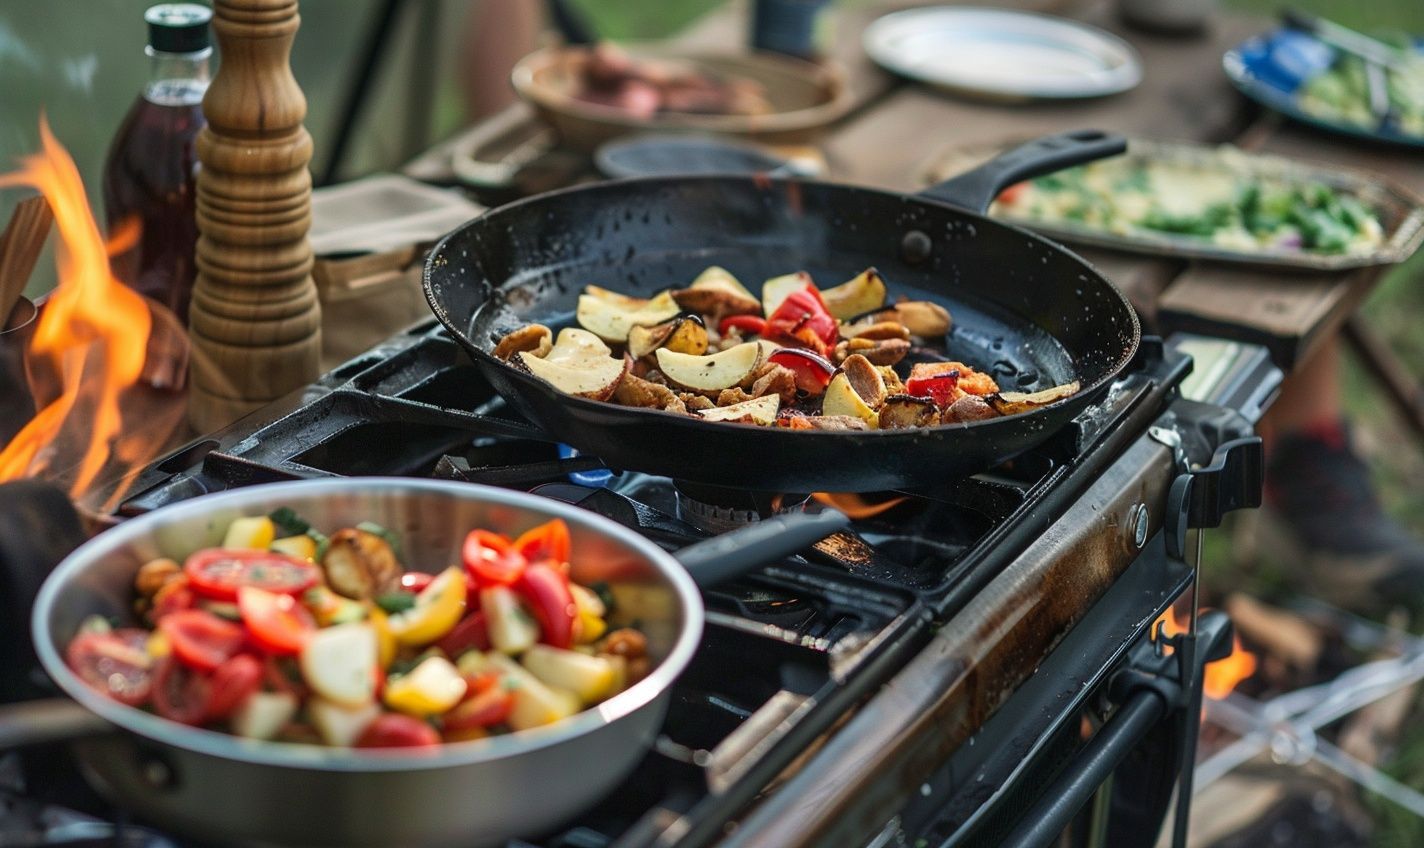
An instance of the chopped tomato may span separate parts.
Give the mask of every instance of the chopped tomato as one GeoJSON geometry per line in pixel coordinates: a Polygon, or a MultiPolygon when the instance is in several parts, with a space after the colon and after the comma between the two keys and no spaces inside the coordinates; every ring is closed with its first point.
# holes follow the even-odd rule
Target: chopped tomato
{"type": "Polygon", "coordinates": [[[1000,391],[998,385],[990,375],[976,370],[961,362],[942,362],[938,363],[916,363],[911,370],[907,384],[907,390],[916,395],[913,387],[930,378],[943,378],[952,374],[957,374],[954,384],[957,391],[949,400],[949,403],[966,393],[983,396],[1000,391]]]}
{"type": "Polygon", "coordinates": [[[718,332],[724,336],[734,327],[742,331],[743,335],[762,335],[766,333],[767,320],[757,315],[741,314],[743,315],[730,315],[723,318],[718,325],[718,332]]]}
{"type": "Polygon", "coordinates": [[[278,594],[251,586],[243,586],[238,591],[238,605],[242,619],[255,641],[264,649],[275,654],[294,655],[300,652],[316,628],[316,624],[310,612],[291,595],[278,594]]]}
{"type": "Polygon", "coordinates": [[[219,600],[235,601],[239,587],[251,586],[283,594],[298,595],[320,581],[321,573],[317,566],[304,560],[271,551],[215,548],[198,551],[187,559],[184,569],[193,589],[202,595],[219,600]]]}
{"type": "Polygon", "coordinates": [[[206,715],[210,699],[210,684],[208,678],[196,673],[171,656],[159,661],[152,697],[153,705],[158,714],[173,721],[196,726],[202,723],[206,715]]]}
{"type": "Polygon", "coordinates": [[[769,357],[770,362],[790,369],[795,376],[798,391],[813,396],[823,394],[835,371],[835,367],[827,360],[811,351],[795,348],[786,348],[777,351],[769,357]]]}
{"type": "Polygon", "coordinates": [[[193,609],[174,612],[164,617],[157,626],[169,640],[174,655],[187,666],[201,672],[210,672],[239,652],[246,641],[243,628],[204,610],[193,609]]]}
{"type": "Polygon", "coordinates": [[[526,568],[515,588],[528,602],[540,627],[540,640],[552,646],[566,649],[572,647],[574,623],[577,617],[577,607],[569,588],[567,578],[560,572],[546,564],[534,564],[526,568]]]}
{"type": "Polygon", "coordinates": [[[426,572],[412,571],[403,573],[400,579],[400,585],[402,590],[412,593],[417,594],[429,585],[435,576],[426,572]]]}
{"type": "Polygon", "coordinates": [[[252,655],[238,654],[219,666],[212,675],[204,717],[209,721],[220,721],[230,716],[248,696],[260,689],[263,673],[262,663],[252,655]]]}
{"type": "Polygon", "coordinates": [[[804,346],[824,355],[834,346],[839,337],[838,321],[829,313],[819,292],[814,285],[808,285],[801,290],[794,292],[783,301],[767,320],[766,335],[771,338],[784,340],[804,346]]]}
{"type": "Polygon", "coordinates": [[[434,646],[441,650],[449,657],[453,659],[470,650],[486,651],[491,647],[488,629],[488,617],[481,609],[463,617],[450,631],[435,642],[434,646]]]}
{"type": "Polygon", "coordinates": [[[136,628],[126,628],[104,633],[83,632],[70,642],[66,650],[66,660],[71,669],[89,686],[99,692],[129,706],[139,706],[147,702],[152,692],[157,664],[147,651],[149,632],[136,628]]]}
{"type": "Polygon", "coordinates": [[[467,691],[466,700],[478,694],[495,688],[500,685],[503,677],[499,672],[492,671],[464,677],[467,684],[467,691]]]}
{"type": "Polygon", "coordinates": [[[190,586],[187,578],[181,574],[167,581],[154,595],[149,613],[149,619],[155,623],[170,613],[193,608],[196,604],[196,597],[190,586]]]}
{"type": "Polygon", "coordinates": [[[1018,201],[1028,186],[1028,182],[1020,182],[1001,191],[997,198],[997,202],[1007,205],[1012,205],[1018,201]]]}
{"type": "Polygon", "coordinates": [[[562,519],[554,519],[524,532],[514,543],[514,547],[529,563],[542,562],[551,562],[561,564],[569,561],[571,542],[569,529],[562,519]]]}
{"type": "Polygon", "coordinates": [[[468,696],[443,716],[443,723],[446,730],[458,731],[478,727],[487,727],[504,722],[508,717],[512,709],[514,701],[512,693],[497,685],[480,692],[468,696]]]}
{"type": "Polygon", "coordinates": [[[384,713],[373,720],[362,732],[354,745],[361,748],[421,747],[440,745],[440,737],[430,725],[418,718],[398,713],[384,713]]]}
{"type": "MultiPolygon", "coordinates": [[[[944,371],[912,376],[906,381],[906,389],[909,394],[916,397],[929,397],[942,409],[964,394],[957,386],[961,373],[957,368],[944,371]]],[[[918,363],[915,368],[921,368],[918,363]]]]}
{"type": "Polygon", "coordinates": [[[526,564],[525,558],[515,548],[513,542],[503,535],[484,530],[478,529],[470,532],[466,538],[462,551],[464,567],[480,586],[509,585],[518,579],[526,564]]]}

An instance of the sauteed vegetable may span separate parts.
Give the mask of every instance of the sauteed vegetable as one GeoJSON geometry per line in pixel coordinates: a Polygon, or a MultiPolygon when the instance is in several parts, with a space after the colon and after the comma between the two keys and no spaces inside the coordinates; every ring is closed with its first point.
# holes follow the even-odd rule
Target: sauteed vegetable
{"type": "Polygon", "coordinates": [[[727,270],[713,266],[702,272],[687,288],[666,291],[644,300],[589,285],[579,299],[575,318],[580,326],[554,332],[542,324],[528,324],[501,338],[494,355],[571,395],[699,417],[705,420],[809,430],[893,429],[969,422],[1027,411],[1077,393],[1077,381],[1035,393],[1002,392],[992,376],[966,363],[949,360],[941,351],[953,319],[943,307],[928,301],[889,302],[887,284],[873,267],[844,283],[822,291],[805,271],[768,279],[757,298],[727,270]]]}
{"type": "Polygon", "coordinates": [[[405,569],[395,535],[367,522],[325,536],[285,508],[270,515],[236,519],[228,527],[221,547],[196,551],[182,563],[161,558],[142,565],[135,578],[136,610],[148,627],[117,627],[98,615],[86,621],[65,651],[68,664],[89,686],[118,701],[186,724],[224,730],[251,738],[362,747],[428,746],[553,723],[614,695],[647,672],[646,641],[637,629],[609,630],[612,595],[569,580],[570,533],[558,518],[514,538],[477,527],[467,534],[459,563],[434,575],[405,569]]]}

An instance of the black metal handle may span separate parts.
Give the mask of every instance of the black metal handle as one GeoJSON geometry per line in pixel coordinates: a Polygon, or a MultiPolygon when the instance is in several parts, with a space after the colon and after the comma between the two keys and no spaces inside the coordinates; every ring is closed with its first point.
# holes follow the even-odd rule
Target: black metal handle
{"type": "Polygon", "coordinates": [[[546,0],[546,6],[551,20],[556,28],[564,38],[566,43],[572,45],[592,45],[598,38],[584,17],[573,8],[567,0],[546,0]]]}
{"type": "Polygon", "coordinates": [[[688,570],[696,583],[704,588],[736,577],[751,569],[795,553],[848,526],[849,518],[841,512],[824,511],[817,513],[793,513],[775,516],[694,544],[677,551],[674,555],[688,570]]]}
{"type": "Polygon", "coordinates": [[[20,702],[0,706],[0,751],[89,738],[116,732],[116,727],[74,701],[62,698],[20,702]]]}
{"type": "Polygon", "coordinates": [[[1098,130],[1084,129],[1048,136],[1027,143],[1000,155],[976,168],[931,187],[919,193],[920,197],[942,201],[967,210],[985,212],[1002,190],[1021,181],[1076,165],[1121,154],[1127,150],[1126,138],[1098,130]]]}

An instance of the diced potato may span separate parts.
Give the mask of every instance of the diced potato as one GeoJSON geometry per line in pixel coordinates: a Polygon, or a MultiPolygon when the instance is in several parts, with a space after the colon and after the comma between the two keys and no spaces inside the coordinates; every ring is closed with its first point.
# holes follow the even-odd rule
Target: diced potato
{"type": "Polygon", "coordinates": [[[302,534],[276,539],[270,543],[270,550],[290,556],[311,561],[315,560],[317,549],[316,541],[309,535],[302,534]]]}
{"type": "Polygon", "coordinates": [[[221,547],[233,549],[248,549],[267,550],[274,540],[276,529],[271,519],[265,516],[255,516],[235,519],[228,527],[221,547]]]}
{"type": "Polygon", "coordinates": [[[420,717],[442,713],[453,707],[466,694],[467,684],[456,666],[443,656],[431,656],[424,660],[408,673],[389,682],[385,689],[384,698],[386,705],[395,710],[420,717]]]}
{"type": "Polygon", "coordinates": [[[295,715],[299,705],[297,697],[289,692],[266,692],[258,691],[250,695],[237,707],[230,721],[232,731],[241,737],[266,740],[274,738],[295,715]]]}
{"type": "Polygon", "coordinates": [[[456,662],[457,669],[461,675],[467,678],[472,678],[497,670],[496,666],[492,663],[486,654],[477,650],[470,650],[462,654],[456,662]]]}
{"type": "Polygon", "coordinates": [[[507,722],[516,731],[549,724],[575,714],[581,710],[581,700],[572,692],[548,686],[523,667],[508,657],[493,652],[488,655],[489,660],[504,676],[509,685],[513,703],[507,722]]]}
{"type": "Polygon", "coordinates": [[[330,745],[347,747],[352,746],[366,728],[382,711],[380,706],[374,702],[355,707],[345,706],[320,698],[312,698],[307,705],[307,713],[311,721],[326,743],[330,745]]]}
{"type": "Polygon", "coordinates": [[[537,642],[540,632],[537,622],[523,608],[514,592],[505,586],[494,586],[480,591],[481,608],[488,618],[488,628],[492,647],[505,654],[519,654],[537,642]]]}
{"type": "Polygon", "coordinates": [[[595,704],[614,693],[615,672],[610,661],[604,658],[556,648],[541,644],[535,644],[521,656],[521,663],[535,676],[548,685],[574,692],[586,705],[595,704]]]}
{"type": "Polygon", "coordinates": [[[339,704],[355,707],[367,704],[374,700],[378,657],[378,642],[375,630],[366,623],[350,623],[319,629],[311,636],[300,655],[300,666],[305,680],[315,693],[339,704]]]}
{"type": "Polygon", "coordinates": [[[886,294],[886,285],[874,267],[862,272],[851,280],[822,292],[822,298],[830,314],[839,320],[848,320],[864,313],[881,308],[885,304],[886,294]]]}

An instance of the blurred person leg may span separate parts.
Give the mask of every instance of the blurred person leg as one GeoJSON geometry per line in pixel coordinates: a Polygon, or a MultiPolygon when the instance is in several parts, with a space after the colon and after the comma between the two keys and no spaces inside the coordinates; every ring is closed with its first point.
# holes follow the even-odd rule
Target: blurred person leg
{"type": "Polygon", "coordinates": [[[1351,444],[1351,430],[1343,414],[1341,341],[1337,336],[1330,339],[1297,368],[1259,428],[1267,447],[1266,499],[1262,540],[1275,556],[1285,556],[1301,582],[1323,600],[1360,612],[1377,613],[1398,605],[1424,609],[1424,545],[1383,511],[1366,465],[1351,444]]]}
{"type": "Polygon", "coordinates": [[[510,72],[517,61],[536,47],[544,21],[544,8],[541,0],[478,0],[471,4],[465,19],[458,62],[459,81],[468,120],[475,121],[493,114],[514,102],[515,96],[509,80],[510,72]]]}

